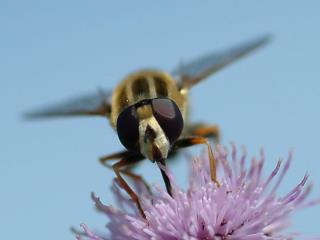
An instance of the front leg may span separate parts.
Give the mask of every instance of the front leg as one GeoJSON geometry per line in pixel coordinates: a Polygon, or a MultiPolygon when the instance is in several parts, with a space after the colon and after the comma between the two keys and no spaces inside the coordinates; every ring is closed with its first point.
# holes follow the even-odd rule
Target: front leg
{"type": "Polygon", "coordinates": [[[220,185],[217,179],[216,170],[216,161],[213,154],[212,149],[208,140],[208,139],[201,137],[196,137],[188,137],[177,140],[174,145],[173,148],[174,151],[179,149],[199,144],[206,144],[208,151],[208,155],[209,159],[210,167],[211,180],[215,182],[218,185],[216,186],[220,186],[220,185]]]}
{"type": "Polygon", "coordinates": [[[116,175],[116,177],[121,188],[123,188],[129,195],[135,204],[136,204],[139,211],[141,215],[144,219],[146,219],[146,215],[145,215],[139,199],[137,195],[121,175],[121,169],[124,168],[128,167],[128,166],[136,163],[140,161],[141,160],[141,156],[139,155],[134,155],[130,157],[123,158],[119,161],[116,163],[112,165],[112,167],[116,175]]]}
{"type": "Polygon", "coordinates": [[[208,138],[213,138],[214,141],[217,145],[220,141],[221,136],[220,134],[220,130],[218,126],[216,125],[210,125],[202,123],[193,123],[195,124],[190,124],[186,126],[186,134],[189,136],[198,136],[208,138]]]}
{"type": "MultiPolygon", "coordinates": [[[[137,163],[145,158],[140,154],[133,154],[132,152],[126,151],[122,151],[114,154],[109,155],[104,157],[102,157],[99,159],[101,163],[102,164],[108,168],[113,169],[113,165],[108,163],[109,161],[114,160],[126,158],[130,158],[134,155],[137,155],[136,163],[137,163]]],[[[124,174],[129,177],[135,181],[139,181],[143,183],[150,195],[152,194],[151,191],[151,189],[149,185],[143,177],[139,175],[132,172],[131,168],[132,168],[135,166],[131,164],[120,170],[120,172],[124,174]]]]}

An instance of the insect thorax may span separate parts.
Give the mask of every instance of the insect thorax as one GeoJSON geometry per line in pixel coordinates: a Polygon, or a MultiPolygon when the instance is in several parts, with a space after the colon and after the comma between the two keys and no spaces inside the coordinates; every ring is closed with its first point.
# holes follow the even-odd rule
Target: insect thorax
{"type": "Polygon", "coordinates": [[[110,119],[112,126],[115,128],[118,116],[124,109],[142,100],[146,99],[150,99],[162,97],[166,97],[171,99],[175,101],[184,116],[184,109],[185,97],[179,91],[176,83],[174,79],[168,74],[164,72],[155,70],[144,70],[129,75],[118,85],[114,91],[112,98],[111,114],[110,119]]]}

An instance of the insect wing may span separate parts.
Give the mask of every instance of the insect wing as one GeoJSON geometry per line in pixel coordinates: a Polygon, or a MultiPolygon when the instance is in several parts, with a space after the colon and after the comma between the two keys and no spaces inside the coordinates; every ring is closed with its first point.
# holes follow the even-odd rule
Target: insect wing
{"type": "Polygon", "coordinates": [[[110,98],[113,92],[100,89],[94,93],[84,95],[68,99],[64,101],[59,102],[55,104],[49,105],[46,107],[40,108],[34,111],[27,112],[24,117],[28,119],[47,118],[56,117],[77,116],[94,115],[109,116],[111,108],[110,103],[110,98]]]}
{"type": "Polygon", "coordinates": [[[249,41],[243,43],[236,46],[220,52],[216,52],[209,54],[203,56],[199,58],[189,62],[185,64],[182,64],[171,73],[180,81],[180,86],[183,88],[190,88],[197,83],[206,78],[210,75],[214,73],[228,65],[243,57],[269,42],[271,38],[270,36],[264,36],[259,38],[249,41]]]}

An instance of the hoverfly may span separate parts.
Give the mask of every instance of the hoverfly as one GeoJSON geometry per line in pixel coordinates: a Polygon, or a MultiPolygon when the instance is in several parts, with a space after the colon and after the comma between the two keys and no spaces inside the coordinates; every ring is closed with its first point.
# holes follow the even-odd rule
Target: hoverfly
{"type": "Polygon", "coordinates": [[[171,184],[161,165],[165,166],[165,160],[181,148],[203,143],[207,146],[210,164],[211,179],[218,184],[214,156],[207,137],[219,138],[219,130],[217,126],[211,126],[203,124],[194,124],[187,121],[189,91],[193,86],[224,67],[267,43],[270,39],[268,35],[238,45],[232,48],[216,53],[208,54],[186,64],[182,64],[171,73],[152,69],[139,71],[128,75],[112,92],[102,90],[90,95],[79,97],[25,114],[29,118],[37,118],[90,115],[95,115],[108,118],[112,127],[116,130],[120,141],[126,150],[101,158],[101,162],[105,164],[110,160],[120,160],[112,166],[119,184],[130,196],[137,206],[141,214],[145,218],[138,196],[127,183],[122,176],[122,173],[134,179],[144,181],[141,177],[130,171],[130,167],[146,158],[159,165],[168,193],[171,194],[171,184]]]}

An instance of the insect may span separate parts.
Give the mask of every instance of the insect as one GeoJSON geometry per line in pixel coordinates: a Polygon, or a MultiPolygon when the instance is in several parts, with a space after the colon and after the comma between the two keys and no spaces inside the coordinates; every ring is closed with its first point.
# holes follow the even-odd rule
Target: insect
{"type": "Polygon", "coordinates": [[[142,216],[146,218],[137,195],[127,183],[122,175],[126,175],[136,180],[143,180],[143,178],[133,173],[130,167],[144,159],[148,159],[158,164],[168,192],[171,195],[171,187],[169,179],[162,167],[166,164],[165,160],[180,149],[198,144],[203,144],[207,146],[210,164],[211,179],[218,184],[216,173],[215,159],[207,137],[219,138],[219,130],[217,126],[188,122],[188,111],[189,107],[188,100],[189,92],[192,87],[227,65],[244,56],[267,43],[271,37],[265,36],[238,45],[232,48],[219,52],[206,55],[178,67],[171,73],[151,69],[139,71],[130,74],[111,92],[102,90],[90,95],[77,97],[51,106],[27,113],[25,117],[32,118],[63,117],[68,116],[95,115],[108,118],[111,125],[116,131],[120,141],[126,150],[101,158],[101,162],[108,165],[108,160],[119,160],[111,166],[121,187],[128,193],[137,206],[142,216]]]}

